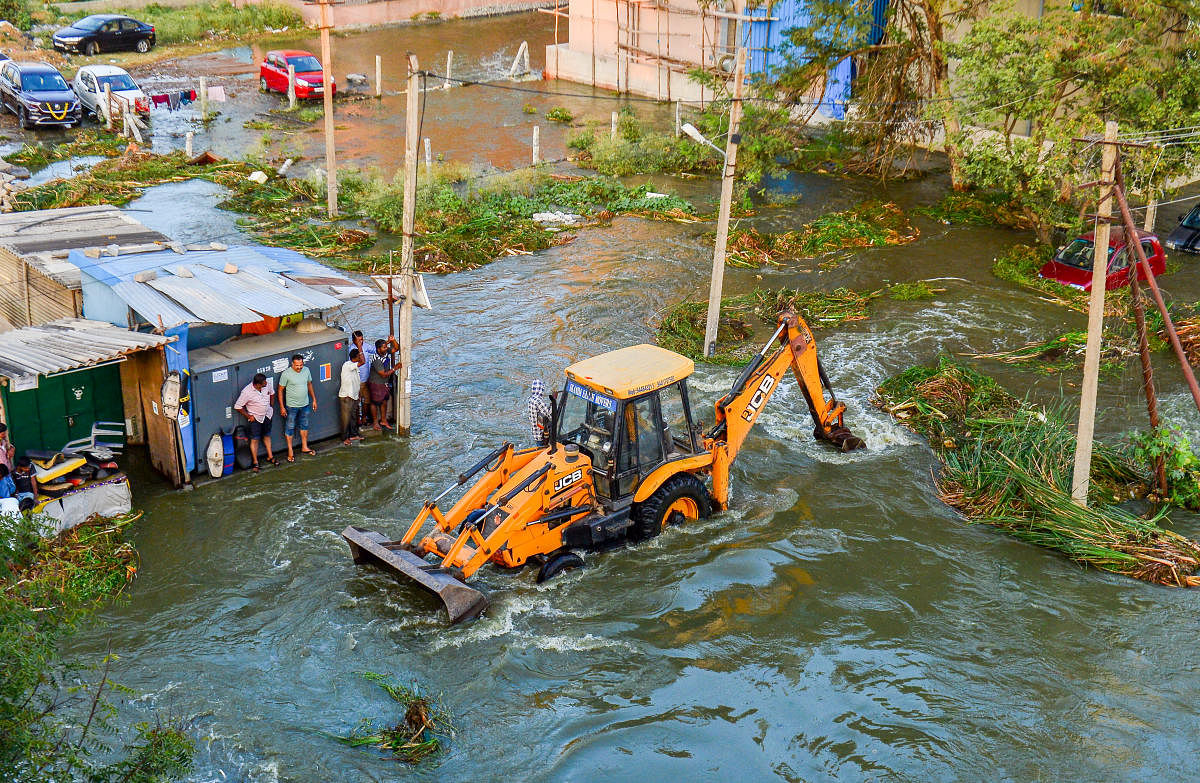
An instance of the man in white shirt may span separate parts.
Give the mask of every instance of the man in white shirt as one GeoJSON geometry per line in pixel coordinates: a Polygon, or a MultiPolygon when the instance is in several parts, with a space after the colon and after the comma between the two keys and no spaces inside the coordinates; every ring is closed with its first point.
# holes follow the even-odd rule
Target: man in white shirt
{"type": "Polygon", "coordinates": [[[248,421],[250,444],[254,472],[259,472],[258,441],[262,439],[266,452],[266,461],[272,465],[278,465],[273,456],[270,435],[272,408],[272,393],[267,384],[267,378],[262,372],[253,377],[252,382],[243,388],[234,406],[235,410],[245,416],[248,421]]]}
{"type": "Polygon", "coordinates": [[[358,405],[360,390],[360,367],[366,362],[359,348],[352,348],[349,353],[349,358],[342,366],[340,372],[339,402],[343,441],[343,445],[350,445],[352,441],[361,440],[358,418],[358,405]]]}

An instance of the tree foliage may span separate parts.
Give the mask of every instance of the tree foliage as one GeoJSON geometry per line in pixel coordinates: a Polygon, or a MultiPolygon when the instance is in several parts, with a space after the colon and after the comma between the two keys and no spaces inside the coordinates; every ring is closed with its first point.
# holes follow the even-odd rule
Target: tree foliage
{"type": "Polygon", "coordinates": [[[146,723],[122,730],[110,695],[125,692],[108,677],[115,657],[108,655],[98,668],[62,659],[60,646],[106,598],[118,592],[136,572],[136,555],[123,533],[133,517],[94,521],[54,539],[43,539],[35,520],[2,516],[0,520],[0,766],[4,778],[31,783],[81,781],[92,783],[146,783],[176,779],[190,771],[194,747],[189,737],[178,726],[146,723]],[[113,736],[126,738],[122,748],[114,747],[113,736]]]}

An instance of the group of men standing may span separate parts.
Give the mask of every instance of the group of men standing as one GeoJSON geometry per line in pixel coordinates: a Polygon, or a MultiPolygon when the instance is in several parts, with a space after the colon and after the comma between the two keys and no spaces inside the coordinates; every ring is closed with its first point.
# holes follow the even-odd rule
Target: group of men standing
{"type": "MultiPolygon", "coordinates": [[[[310,372],[302,355],[294,355],[290,364],[278,377],[278,390],[272,390],[265,375],[259,372],[238,396],[233,408],[247,420],[253,471],[260,471],[258,445],[262,440],[268,464],[276,465],[270,435],[273,400],[277,400],[280,415],[285,418],[285,434],[288,462],[295,462],[293,435],[299,429],[301,454],[315,454],[308,444],[309,418],[318,406],[310,372]]],[[[341,366],[338,396],[342,439],[346,445],[361,439],[360,427],[369,423],[375,430],[393,429],[388,420],[388,409],[391,396],[391,379],[400,367],[396,354],[399,347],[394,337],[377,340],[372,348],[366,346],[362,332],[355,330],[345,363],[341,366]]]]}

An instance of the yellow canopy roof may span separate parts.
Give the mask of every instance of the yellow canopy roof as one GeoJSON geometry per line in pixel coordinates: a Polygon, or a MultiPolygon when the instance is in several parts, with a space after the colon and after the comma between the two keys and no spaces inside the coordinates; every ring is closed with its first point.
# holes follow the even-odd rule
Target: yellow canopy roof
{"type": "Polygon", "coordinates": [[[694,364],[691,359],[658,346],[643,344],[611,351],[573,364],[565,370],[568,378],[592,389],[618,399],[626,399],[659,389],[689,376],[694,371],[694,364]]]}

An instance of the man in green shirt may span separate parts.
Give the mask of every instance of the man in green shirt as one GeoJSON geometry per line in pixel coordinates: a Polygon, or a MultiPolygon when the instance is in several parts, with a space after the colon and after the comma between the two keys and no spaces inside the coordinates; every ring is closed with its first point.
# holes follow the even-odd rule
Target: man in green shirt
{"type": "Polygon", "coordinates": [[[316,411],[317,407],[310,371],[304,364],[304,357],[298,354],[291,357],[291,366],[280,373],[278,381],[280,414],[285,417],[285,432],[287,447],[287,460],[294,463],[293,440],[293,432],[298,426],[300,433],[302,454],[315,454],[308,446],[308,426],[310,413],[316,411]]]}

